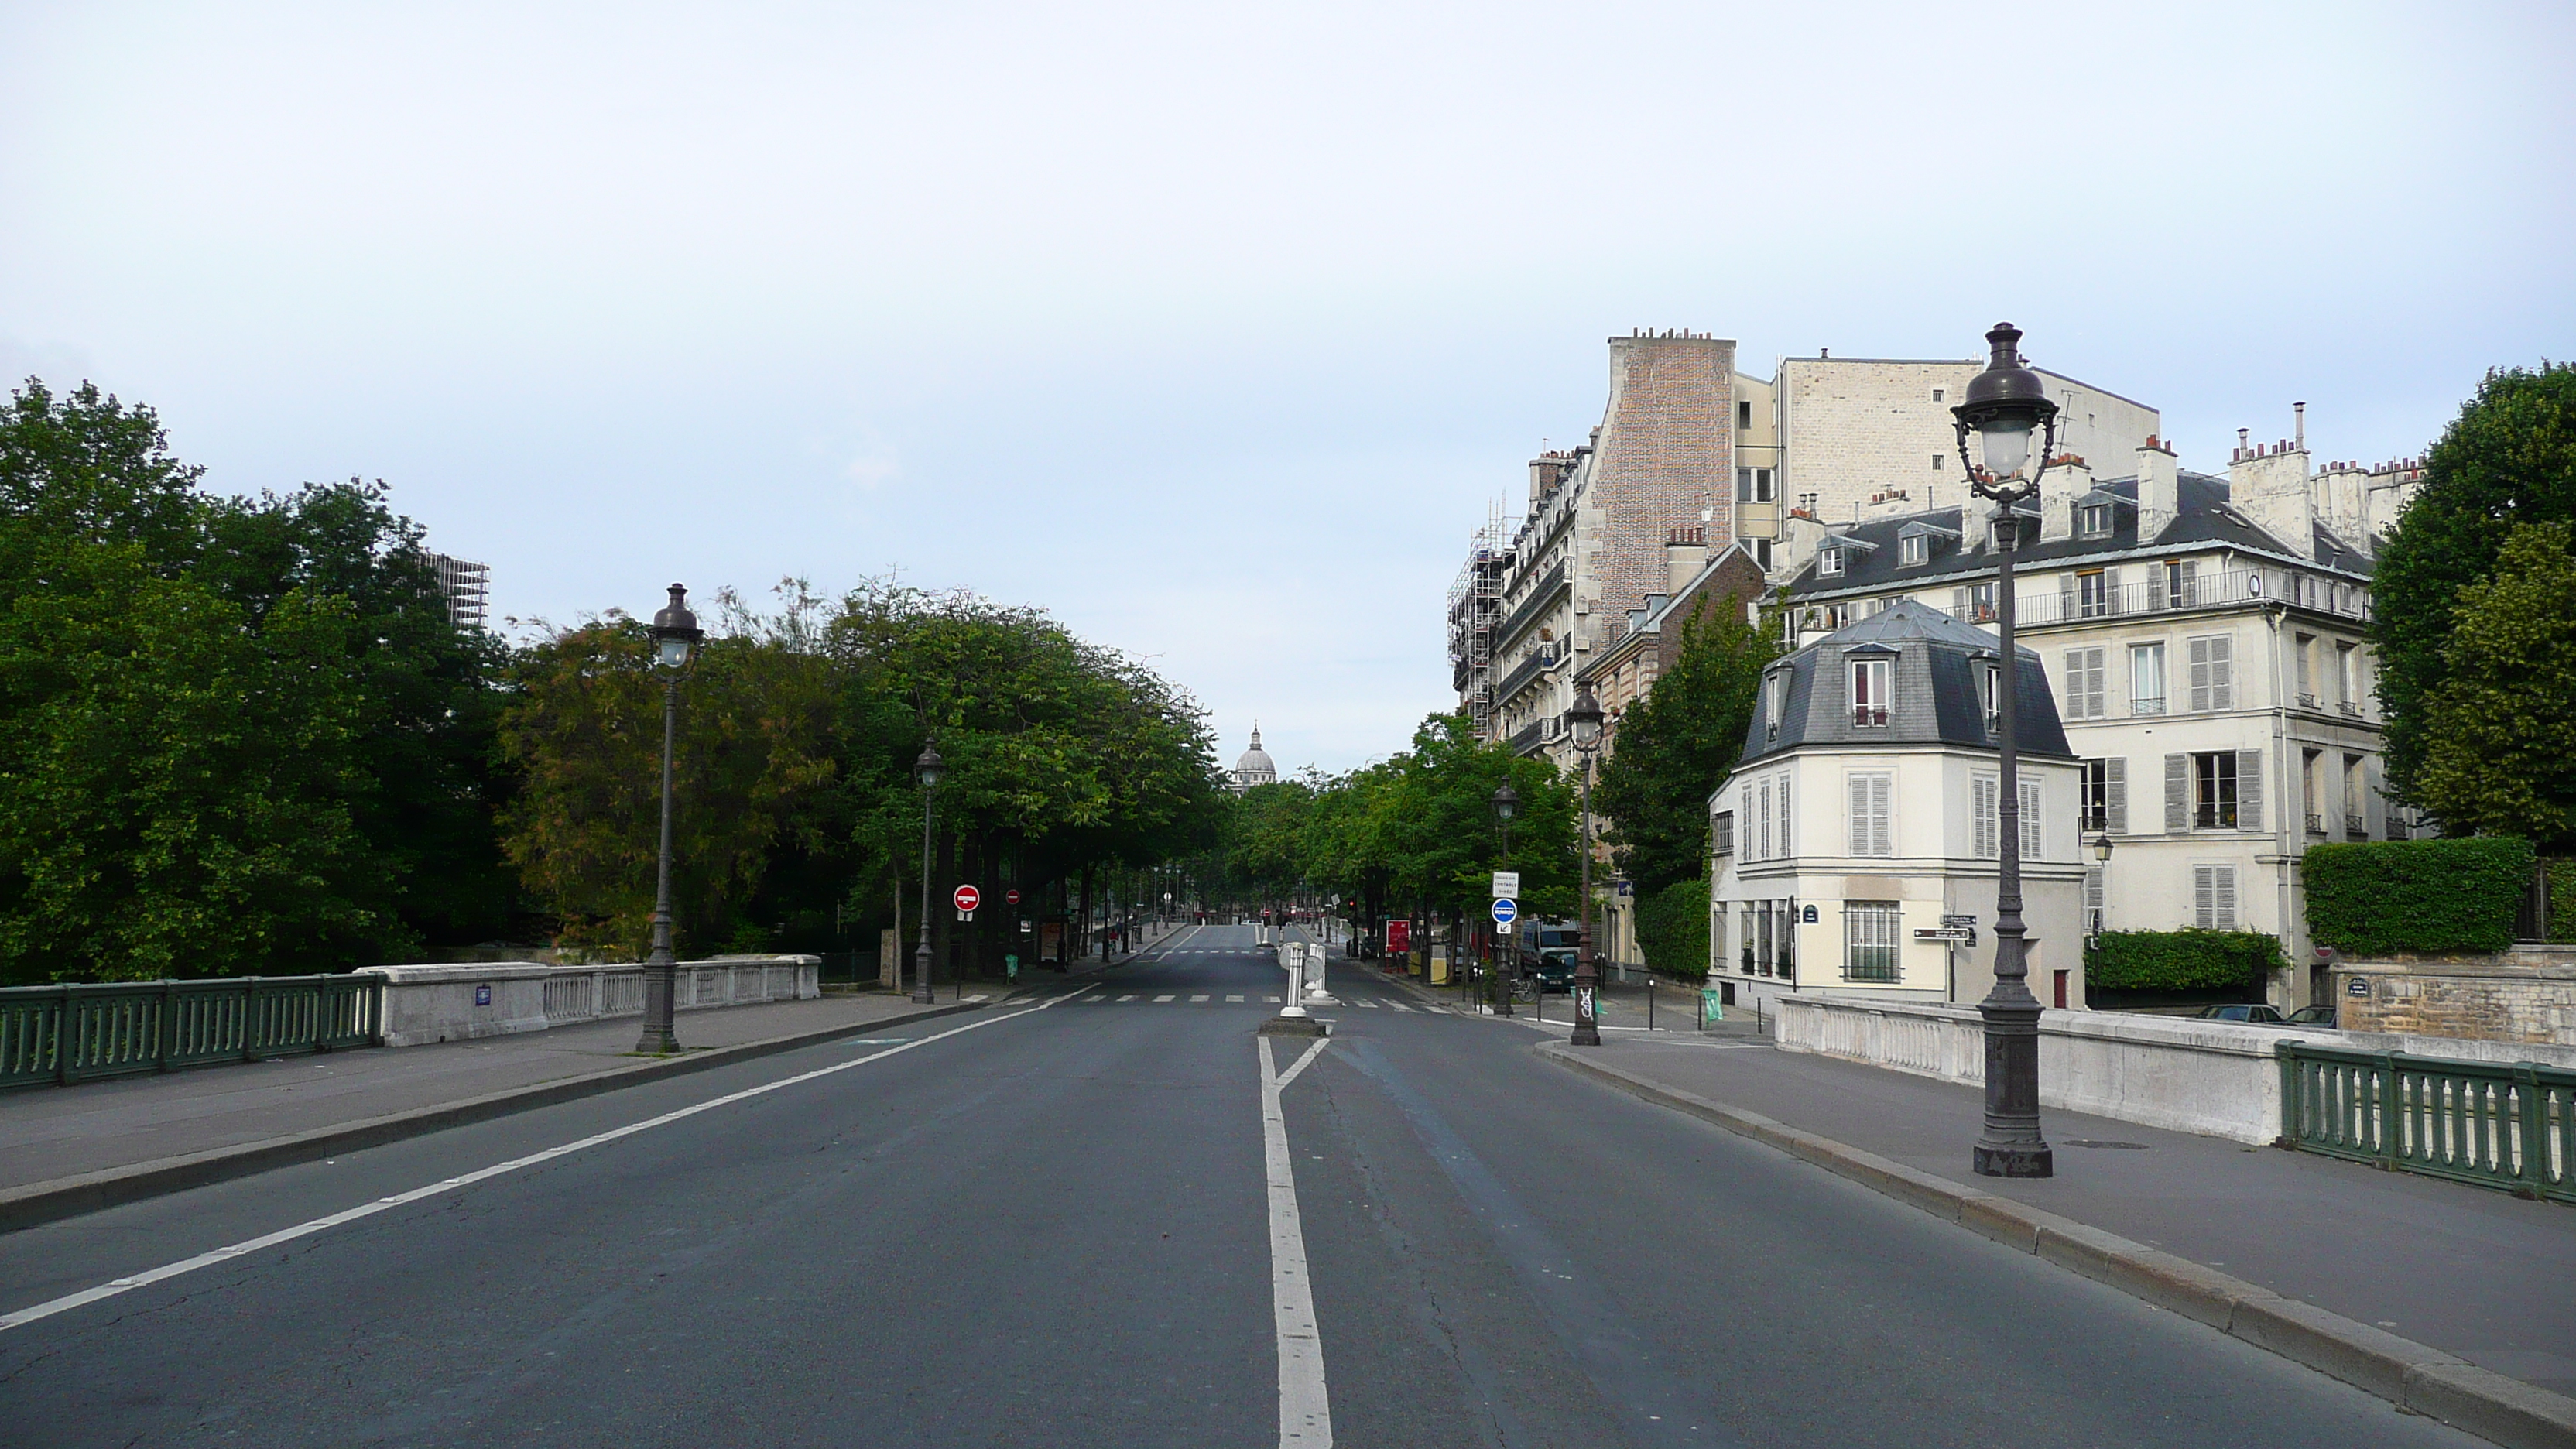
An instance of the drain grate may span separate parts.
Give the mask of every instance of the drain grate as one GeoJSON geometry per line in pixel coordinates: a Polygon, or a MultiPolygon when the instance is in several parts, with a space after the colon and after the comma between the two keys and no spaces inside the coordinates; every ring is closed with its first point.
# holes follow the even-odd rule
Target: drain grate
{"type": "Polygon", "coordinates": [[[2148,1144],[2120,1141],[2089,1139],[2062,1139],[2063,1145],[2080,1148],[2133,1150],[2149,1150],[2148,1144]]]}

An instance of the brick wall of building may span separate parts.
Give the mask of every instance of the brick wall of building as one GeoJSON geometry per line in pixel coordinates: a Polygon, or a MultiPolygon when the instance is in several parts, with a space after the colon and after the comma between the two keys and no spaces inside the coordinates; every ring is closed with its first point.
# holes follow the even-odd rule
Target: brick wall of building
{"type": "Polygon", "coordinates": [[[1599,592],[1587,605],[1594,621],[1616,620],[1668,586],[1664,544],[1674,529],[1700,526],[1702,510],[1712,510],[1705,537],[1712,548],[1733,539],[1733,409],[1734,343],[1730,340],[1673,332],[1610,338],[1612,386],[1587,503],[1598,511],[1599,527],[1592,540],[1591,586],[1599,592]]]}

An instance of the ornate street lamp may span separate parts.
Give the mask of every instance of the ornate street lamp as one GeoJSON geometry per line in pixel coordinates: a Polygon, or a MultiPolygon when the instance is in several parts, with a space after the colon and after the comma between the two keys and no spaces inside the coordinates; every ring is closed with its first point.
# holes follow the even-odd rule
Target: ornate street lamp
{"type": "Polygon", "coordinates": [[[1604,715],[1588,684],[1582,684],[1566,717],[1572,739],[1579,752],[1582,766],[1582,814],[1577,961],[1575,975],[1575,1022],[1570,1044],[1600,1045],[1597,1021],[1597,991],[1599,976],[1592,944],[1591,921],[1592,818],[1589,804],[1594,750],[1599,741],[1604,715]]]}
{"type": "Polygon", "coordinates": [[[928,1004],[934,1001],[931,980],[933,953],[930,937],[930,916],[932,897],[934,796],[944,771],[944,762],[932,743],[927,742],[915,762],[914,773],[922,788],[924,811],[924,840],[922,860],[922,896],[921,919],[915,959],[916,984],[911,999],[917,1003],[928,1004]]]}
{"type": "MultiPolygon", "coordinates": [[[[1494,1000],[1497,1015],[1507,1017],[1515,1015],[1510,998],[1510,988],[1501,969],[1501,937],[1498,922],[1489,938],[1488,988],[1494,1000]]],[[[1510,870],[1510,828],[1519,802],[1516,792],[1507,781],[1495,791],[1490,801],[1491,809],[1501,828],[1502,852],[1501,870],[1510,870]]]]}
{"type": "Polygon", "coordinates": [[[664,1055],[680,1050],[674,1028],[675,965],[672,946],[671,882],[673,766],[678,690],[682,675],[704,635],[686,604],[686,587],[676,583],[669,587],[669,603],[655,615],[646,632],[655,645],[654,665],[665,674],[665,725],[661,764],[660,819],[656,904],[651,918],[652,946],[645,967],[645,1020],[637,1051],[664,1055]]]}
{"type": "Polygon", "coordinates": [[[2021,532],[2019,506],[2039,494],[2039,478],[2053,460],[2056,410],[2036,372],[2023,365],[2016,346],[2022,332],[2001,322],[1987,334],[1990,364],[1969,383],[1964,401],[1953,409],[1959,453],[1976,495],[1995,502],[1999,567],[1996,604],[2000,638],[1997,716],[2000,847],[1994,987],[1978,1007],[1985,1023],[1985,1127],[1972,1152],[1972,1170],[1980,1175],[2038,1179],[2053,1176],[2053,1153],[2039,1131],[2039,1002],[2027,988],[2026,929],[2022,914],[2016,737],[2018,660],[2015,633],[2014,562],[2021,532]],[[2042,434],[2038,463],[2023,480],[2033,432],[2042,434]],[[1982,466],[1968,455],[1968,439],[1972,431],[1982,439],[1982,466]]]}

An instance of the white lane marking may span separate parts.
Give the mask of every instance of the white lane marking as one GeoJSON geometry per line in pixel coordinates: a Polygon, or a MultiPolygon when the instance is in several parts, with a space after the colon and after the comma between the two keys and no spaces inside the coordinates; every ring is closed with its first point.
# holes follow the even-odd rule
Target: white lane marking
{"type": "Polygon", "coordinates": [[[1164,994],[1153,997],[1154,1003],[1167,1003],[1175,1000],[1175,996],[1171,994],[1164,994]]]}
{"type": "Polygon", "coordinates": [[[1133,994],[1117,996],[1116,1001],[1122,1003],[1136,1000],[1138,998],[1133,994]]]}
{"type": "Polygon", "coordinates": [[[1261,1078],[1261,1096],[1274,1296],[1274,1319],[1279,1369],[1279,1443],[1282,1449],[1330,1449],[1333,1438],[1320,1334],[1313,1306],[1306,1253],[1281,1102],[1282,1089],[1330,1040],[1316,1040],[1283,1078],[1277,1073],[1270,1036],[1256,1039],[1261,1078]]]}
{"type": "Polygon", "coordinates": [[[1282,998],[1276,995],[1270,995],[1263,998],[1266,1003],[1277,1004],[1281,1002],[1282,998]]]}
{"type": "Polygon", "coordinates": [[[1212,998],[1207,994],[1193,994],[1189,999],[1193,1002],[1207,1002],[1212,998]]]}
{"type": "Polygon", "coordinates": [[[1230,1003],[1241,1003],[1245,1001],[1245,997],[1240,994],[1230,994],[1225,997],[1226,1001],[1230,1003]]]}
{"type": "Polygon", "coordinates": [[[1410,1013],[1415,1009],[1400,1002],[1390,1000],[1387,1005],[1397,1011],[1410,1013]]]}
{"type": "Polygon", "coordinates": [[[1087,986],[1029,1009],[985,1018],[873,1053],[714,1098],[621,1127],[396,1194],[245,1241],[212,1250],[0,1316],[0,1333],[142,1287],[314,1234],[394,1208],[685,1119],[695,1115],[858,1067],[972,1030],[1010,1020],[1076,998],[1094,988],[1087,986]]]}
{"type": "Polygon", "coordinates": [[[1354,998],[1353,1004],[1364,1009],[1377,1009],[1381,1004],[1375,1000],[1354,998]]]}

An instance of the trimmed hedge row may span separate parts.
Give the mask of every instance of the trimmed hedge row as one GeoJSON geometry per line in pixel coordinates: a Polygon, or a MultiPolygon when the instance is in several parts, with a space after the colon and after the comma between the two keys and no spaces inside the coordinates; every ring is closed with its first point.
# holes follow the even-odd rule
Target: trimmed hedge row
{"type": "Polygon", "coordinates": [[[2288,964],[2276,937],[2258,932],[2185,929],[2173,931],[2104,932],[2099,937],[2087,971],[2088,987],[2109,990],[2191,990],[2243,987],[2288,964]]]}
{"type": "Polygon", "coordinates": [[[1639,898],[1636,907],[1638,944],[1650,968],[1662,974],[1688,980],[1705,980],[1710,968],[1709,958],[1711,882],[1705,878],[1677,882],[1660,891],[1639,898]]]}
{"type": "Polygon", "coordinates": [[[2512,946],[2517,909],[2532,878],[2536,856],[2530,841],[2512,837],[2475,838],[2320,845],[2308,847],[2302,862],[2311,939],[2351,955],[2501,951],[2512,946]]]}

